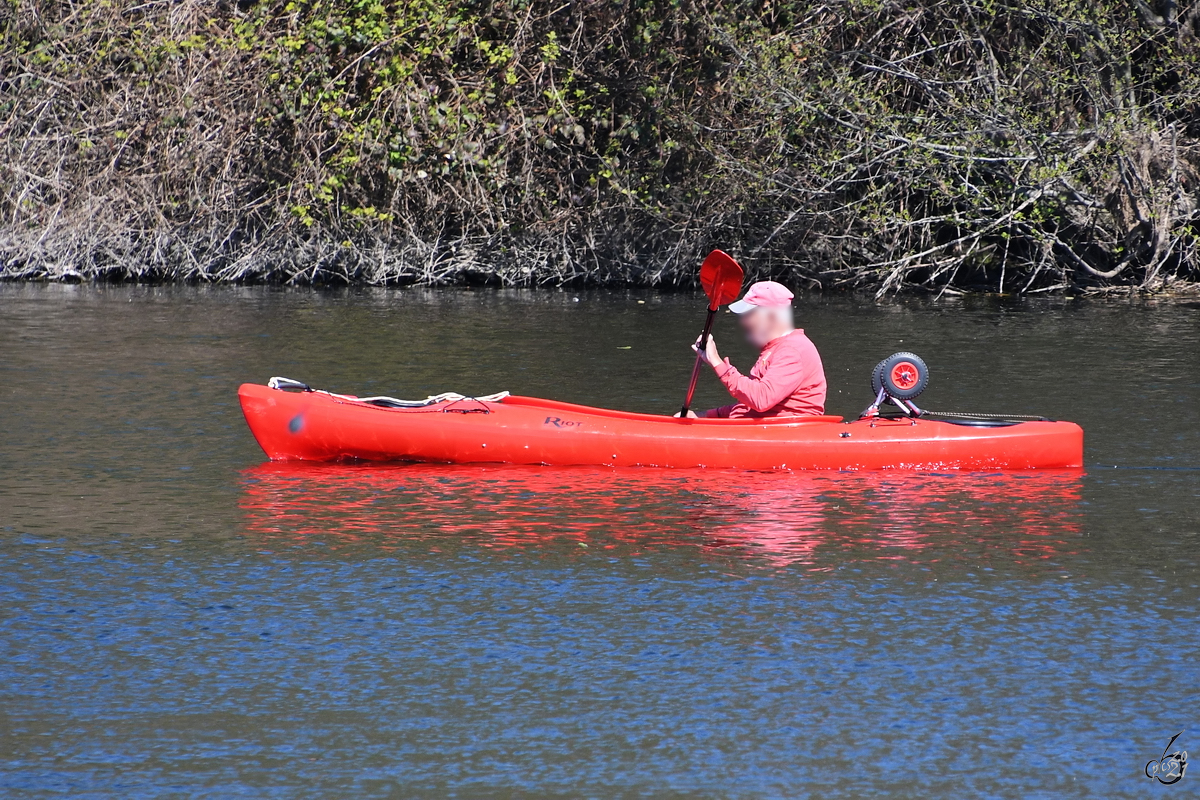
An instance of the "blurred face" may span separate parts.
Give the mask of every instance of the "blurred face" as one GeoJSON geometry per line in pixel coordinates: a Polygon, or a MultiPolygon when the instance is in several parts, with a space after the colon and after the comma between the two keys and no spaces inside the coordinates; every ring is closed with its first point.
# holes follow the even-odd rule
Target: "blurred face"
{"type": "Polygon", "coordinates": [[[751,344],[760,349],[764,347],[772,340],[791,331],[792,327],[791,308],[780,308],[760,307],[741,315],[739,320],[747,339],[751,344]]]}

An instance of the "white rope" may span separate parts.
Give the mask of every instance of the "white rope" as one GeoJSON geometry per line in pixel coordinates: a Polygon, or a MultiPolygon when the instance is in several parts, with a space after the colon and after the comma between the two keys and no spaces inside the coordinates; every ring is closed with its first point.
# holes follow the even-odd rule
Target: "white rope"
{"type": "Polygon", "coordinates": [[[465,400],[473,400],[481,402],[499,402],[510,395],[508,390],[484,396],[469,396],[454,392],[447,392],[430,396],[422,400],[405,400],[386,396],[358,397],[333,393],[323,390],[313,390],[304,383],[279,376],[269,379],[268,387],[275,390],[298,389],[305,391],[317,391],[339,399],[400,408],[414,408],[465,400]]]}
{"type": "Polygon", "coordinates": [[[475,397],[453,392],[447,392],[436,395],[432,395],[422,400],[404,400],[386,396],[358,397],[325,392],[331,396],[342,399],[379,405],[384,405],[409,408],[422,407],[444,403],[466,400],[473,400],[481,402],[498,402],[509,396],[509,392],[504,391],[493,394],[475,397]]]}

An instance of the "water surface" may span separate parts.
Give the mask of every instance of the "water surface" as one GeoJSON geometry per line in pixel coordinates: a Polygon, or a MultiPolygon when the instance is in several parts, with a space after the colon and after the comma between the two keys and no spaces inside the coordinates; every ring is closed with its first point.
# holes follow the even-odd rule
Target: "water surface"
{"type": "MultiPolygon", "coordinates": [[[[832,296],[801,299],[798,317],[826,359],[832,413],[857,414],[869,401],[869,368],[896,349],[916,350],[932,365],[933,383],[921,402],[932,409],[1043,414],[1078,421],[1086,428],[1086,471],[1001,474],[793,473],[265,463],[236,408],[236,385],[281,374],[336,391],[417,397],[448,390],[480,395],[498,390],[666,414],[678,407],[703,306],[694,296],[604,292],[364,291],[0,285],[0,795],[16,797],[583,796],[1142,796],[1156,788],[1141,771],[1181,729],[1180,746],[1199,751],[1200,311],[1183,305],[1066,301],[867,304],[832,296]]],[[[717,341],[744,367],[753,359],[723,315],[717,341]]],[[[704,377],[698,406],[726,401],[717,382],[704,377]]],[[[1193,775],[1158,794],[1190,792],[1193,775]]]]}

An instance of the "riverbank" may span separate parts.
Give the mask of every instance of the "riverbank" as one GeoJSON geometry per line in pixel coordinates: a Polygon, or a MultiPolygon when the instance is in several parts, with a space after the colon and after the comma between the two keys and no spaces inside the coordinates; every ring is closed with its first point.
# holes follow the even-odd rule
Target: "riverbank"
{"type": "MultiPolygon", "coordinates": [[[[611,265],[607,278],[579,272],[555,270],[539,273],[513,263],[507,268],[473,262],[465,270],[453,267],[432,270],[421,264],[361,262],[346,270],[344,262],[317,265],[305,270],[296,269],[294,264],[275,260],[273,269],[256,270],[231,278],[189,272],[182,275],[173,270],[148,266],[140,269],[118,268],[81,272],[70,267],[62,270],[40,268],[0,273],[0,283],[166,286],[171,285],[201,285],[270,286],[319,289],[368,288],[387,290],[457,287],[491,289],[647,291],[666,293],[698,291],[692,276],[682,272],[669,282],[652,282],[638,265],[611,265]]],[[[934,287],[915,285],[884,294],[871,285],[855,288],[828,288],[813,280],[798,280],[786,274],[772,276],[787,282],[803,295],[819,295],[861,297],[882,301],[889,297],[929,298],[943,303],[949,300],[978,300],[1002,303],[1043,298],[1065,300],[1178,302],[1191,305],[1200,298],[1200,283],[1168,278],[1153,289],[1137,285],[1097,286],[1053,285],[1028,291],[998,292],[988,286],[965,289],[950,286],[934,287]]],[[[756,273],[751,267],[747,280],[766,278],[770,273],[756,273]]]]}
{"type": "Polygon", "coordinates": [[[869,292],[1093,293],[1114,290],[1172,291],[1200,282],[1200,76],[1191,66],[1200,51],[1200,7],[1180,14],[1172,3],[1067,2],[832,2],[745,3],[701,0],[680,4],[414,3],[149,2],[125,9],[93,1],[63,6],[19,0],[0,15],[0,260],[0,278],[301,283],[689,286],[702,255],[714,246],[736,253],[754,273],[808,287],[869,292]]]}

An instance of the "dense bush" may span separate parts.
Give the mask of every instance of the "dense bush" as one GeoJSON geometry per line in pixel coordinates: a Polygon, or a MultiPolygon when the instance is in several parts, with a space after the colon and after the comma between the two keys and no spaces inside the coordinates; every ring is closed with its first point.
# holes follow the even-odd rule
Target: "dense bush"
{"type": "Polygon", "coordinates": [[[88,275],[309,281],[554,283],[575,280],[667,284],[691,280],[698,257],[715,245],[739,254],[750,268],[816,286],[1020,291],[1138,286],[1156,289],[1197,279],[1200,111],[1199,10],[1166,0],[851,0],[774,2],[597,0],[570,3],[337,0],[270,2],[0,0],[0,272],[10,276],[88,275]]]}

